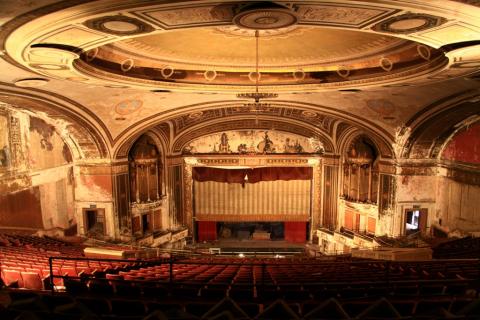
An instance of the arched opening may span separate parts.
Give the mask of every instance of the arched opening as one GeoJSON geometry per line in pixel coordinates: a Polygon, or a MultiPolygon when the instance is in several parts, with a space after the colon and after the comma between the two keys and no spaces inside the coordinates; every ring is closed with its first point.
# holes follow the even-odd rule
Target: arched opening
{"type": "Polygon", "coordinates": [[[364,136],[360,136],[352,141],[345,154],[343,177],[343,194],[345,199],[350,201],[368,203],[377,203],[378,193],[378,165],[377,163],[378,153],[371,140],[364,136]]]}
{"type": "Polygon", "coordinates": [[[157,230],[161,229],[161,216],[160,212],[162,183],[162,168],[161,155],[155,143],[152,138],[146,135],[142,135],[133,145],[128,155],[129,163],[129,177],[130,199],[130,205],[132,213],[132,230],[134,234],[140,235],[144,235],[152,233],[157,230]]]}

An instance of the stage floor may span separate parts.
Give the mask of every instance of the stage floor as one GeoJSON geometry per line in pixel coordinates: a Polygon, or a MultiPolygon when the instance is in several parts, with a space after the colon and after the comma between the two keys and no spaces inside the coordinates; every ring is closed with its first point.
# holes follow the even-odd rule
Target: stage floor
{"type": "Polygon", "coordinates": [[[222,239],[220,240],[207,242],[205,243],[197,243],[193,245],[196,249],[201,249],[220,248],[222,252],[227,251],[244,251],[248,252],[257,251],[265,251],[269,252],[274,251],[294,251],[296,252],[304,250],[305,244],[294,243],[288,242],[284,240],[256,240],[246,239],[242,240],[234,239],[222,239]]]}

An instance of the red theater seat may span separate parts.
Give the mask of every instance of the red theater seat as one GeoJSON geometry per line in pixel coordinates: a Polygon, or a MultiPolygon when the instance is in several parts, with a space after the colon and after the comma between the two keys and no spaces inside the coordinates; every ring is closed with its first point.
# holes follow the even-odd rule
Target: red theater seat
{"type": "Polygon", "coordinates": [[[23,280],[21,276],[21,271],[17,270],[5,269],[2,272],[3,276],[3,280],[6,286],[15,286],[15,283],[19,288],[23,287],[23,280]]]}
{"type": "Polygon", "coordinates": [[[41,290],[45,289],[44,284],[38,273],[34,272],[21,272],[21,274],[23,281],[23,288],[34,290],[41,290]]]}

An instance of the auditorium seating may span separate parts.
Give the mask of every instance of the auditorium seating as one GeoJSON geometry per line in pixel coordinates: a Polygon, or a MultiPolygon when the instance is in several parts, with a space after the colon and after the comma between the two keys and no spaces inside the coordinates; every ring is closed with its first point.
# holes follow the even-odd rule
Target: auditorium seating
{"type": "Polygon", "coordinates": [[[128,319],[304,319],[474,319],[480,318],[480,301],[478,295],[478,281],[480,277],[479,260],[441,260],[406,262],[363,260],[351,258],[260,258],[256,259],[206,256],[149,261],[120,261],[80,258],[82,251],[64,244],[55,245],[56,252],[36,247],[34,239],[28,246],[16,237],[8,239],[10,246],[0,246],[0,257],[2,264],[2,280],[11,287],[17,286],[24,289],[6,288],[11,300],[0,312],[0,319],[14,319],[18,317],[37,319],[109,319],[113,318],[128,319]],[[53,293],[48,290],[50,267],[48,259],[50,255],[61,256],[52,260],[55,287],[53,293]]]}
{"type": "Polygon", "coordinates": [[[48,289],[50,272],[49,257],[62,257],[63,259],[53,259],[52,268],[53,275],[58,276],[54,281],[54,286],[64,286],[63,278],[59,276],[79,277],[89,275],[96,275],[105,274],[112,271],[123,269],[133,264],[127,262],[119,263],[121,262],[98,261],[85,259],[80,261],[68,260],[70,258],[81,258],[83,255],[83,246],[79,245],[74,245],[58,240],[52,238],[12,234],[0,234],[0,256],[1,278],[7,286],[36,290],[48,289]]]}
{"type": "Polygon", "coordinates": [[[437,259],[452,259],[457,258],[476,259],[480,258],[480,238],[468,237],[456,239],[450,241],[444,242],[438,245],[433,248],[433,257],[437,259]]]}
{"type": "Polygon", "coordinates": [[[7,307],[0,310],[0,318],[5,320],[30,315],[29,319],[98,319],[97,317],[104,319],[116,318],[121,319],[276,319],[478,319],[480,315],[480,300],[476,297],[449,298],[443,299],[429,297],[425,298],[411,298],[385,297],[345,299],[337,298],[313,299],[297,302],[292,302],[285,299],[278,299],[266,303],[244,302],[234,300],[228,297],[210,301],[200,300],[179,299],[175,301],[169,300],[154,300],[133,298],[103,297],[74,297],[63,294],[52,295],[44,293],[38,293],[23,296],[10,293],[11,301],[7,307]]]}

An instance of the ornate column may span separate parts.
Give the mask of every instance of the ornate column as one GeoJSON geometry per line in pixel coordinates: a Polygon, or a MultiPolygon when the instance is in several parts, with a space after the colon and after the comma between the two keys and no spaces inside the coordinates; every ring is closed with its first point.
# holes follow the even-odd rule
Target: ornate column
{"type": "Polygon", "coordinates": [[[150,176],[150,171],[149,173],[150,164],[147,163],[145,166],[145,170],[147,185],[147,202],[150,202],[150,182],[149,184],[150,176]]]}
{"type": "Polygon", "coordinates": [[[320,158],[313,159],[309,159],[308,161],[312,166],[313,175],[312,178],[312,194],[313,192],[312,201],[312,211],[310,233],[310,241],[312,238],[312,231],[316,229],[321,225],[322,221],[322,205],[321,201],[322,195],[321,188],[322,190],[322,164],[320,158]]]}
{"type": "Polygon", "coordinates": [[[369,164],[369,168],[368,175],[369,173],[368,182],[368,190],[367,201],[370,202],[371,202],[372,194],[372,164],[369,164]]]}
{"type": "Polygon", "coordinates": [[[349,162],[348,167],[348,171],[349,175],[348,180],[348,192],[347,194],[348,198],[351,198],[351,182],[352,178],[351,180],[352,172],[352,166],[349,162]]]}
{"type": "Polygon", "coordinates": [[[135,165],[135,170],[136,188],[136,203],[139,203],[140,201],[140,190],[139,192],[140,186],[139,182],[140,166],[136,164],[135,165]]]}
{"type": "Polygon", "coordinates": [[[159,182],[158,171],[158,160],[155,160],[155,165],[154,163],[155,169],[155,173],[156,189],[156,198],[158,201],[159,197],[159,184],[158,180],[159,182]]]}
{"type": "Polygon", "coordinates": [[[184,222],[187,226],[191,235],[193,235],[194,222],[193,221],[193,192],[192,163],[189,158],[185,158],[183,169],[184,199],[184,222]]]}

